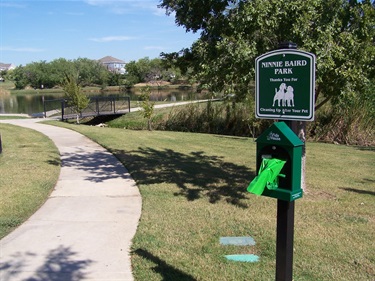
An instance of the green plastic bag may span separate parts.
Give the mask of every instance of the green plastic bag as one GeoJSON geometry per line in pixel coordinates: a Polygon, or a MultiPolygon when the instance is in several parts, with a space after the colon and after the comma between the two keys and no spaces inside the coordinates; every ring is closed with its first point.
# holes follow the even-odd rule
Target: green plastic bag
{"type": "Polygon", "coordinates": [[[286,176],[280,173],[286,161],[274,158],[270,159],[263,159],[259,170],[258,175],[249,185],[247,189],[248,192],[258,195],[261,195],[266,187],[271,190],[278,188],[278,177],[280,176],[284,177],[286,176]]]}

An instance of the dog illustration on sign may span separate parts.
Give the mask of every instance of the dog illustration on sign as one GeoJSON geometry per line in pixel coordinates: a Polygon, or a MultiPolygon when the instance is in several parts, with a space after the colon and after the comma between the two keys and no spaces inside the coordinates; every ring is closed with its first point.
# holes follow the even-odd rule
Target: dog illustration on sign
{"type": "Polygon", "coordinates": [[[273,101],[273,106],[275,106],[276,99],[278,102],[278,106],[280,106],[280,101],[283,107],[285,104],[285,92],[286,88],[287,88],[285,83],[282,83],[279,87],[279,88],[278,92],[276,87],[275,89],[275,93],[273,101]]]}
{"type": "Polygon", "coordinates": [[[283,106],[294,107],[294,90],[292,86],[288,86],[284,83],[281,83],[278,91],[276,87],[275,89],[275,93],[272,106],[275,106],[276,100],[277,102],[277,106],[283,106]]]}
{"type": "Polygon", "coordinates": [[[288,86],[285,94],[285,106],[292,107],[290,106],[294,107],[294,90],[292,86],[288,86]]]}

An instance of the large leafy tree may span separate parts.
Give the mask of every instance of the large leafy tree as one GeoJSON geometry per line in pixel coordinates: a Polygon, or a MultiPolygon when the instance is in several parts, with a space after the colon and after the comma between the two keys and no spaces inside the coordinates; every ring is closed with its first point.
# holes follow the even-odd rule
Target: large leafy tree
{"type": "Polygon", "coordinates": [[[137,83],[144,82],[154,82],[162,80],[166,80],[171,79],[172,75],[176,75],[176,71],[170,68],[170,65],[166,64],[159,58],[150,59],[147,57],[139,59],[138,61],[130,61],[126,66],[127,73],[126,78],[129,85],[133,85],[137,83]]]}
{"type": "Polygon", "coordinates": [[[175,14],[176,24],[185,27],[186,31],[200,32],[200,38],[189,48],[176,53],[163,54],[165,58],[186,70],[190,68],[194,69],[193,73],[200,82],[214,92],[235,93],[238,100],[248,96],[252,89],[251,85],[254,80],[254,60],[258,55],[277,48],[279,43],[287,41],[297,43],[299,49],[314,53],[317,57],[316,96],[318,100],[317,108],[328,101],[334,99],[352,98],[364,91],[375,76],[375,1],[365,0],[361,1],[351,0],[250,0],[194,0],[190,1],[178,0],[162,0],[160,6],[166,9],[167,14],[175,14]]]}
{"type": "Polygon", "coordinates": [[[71,63],[74,65],[74,72],[78,72],[78,81],[81,86],[98,85],[103,85],[107,82],[110,75],[108,71],[99,61],[93,60],[86,58],[78,58],[71,63]]]}
{"type": "Polygon", "coordinates": [[[253,95],[252,84],[254,80],[255,58],[262,54],[275,49],[283,42],[295,42],[300,49],[316,54],[317,58],[316,89],[317,109],[332,99],[336,105],[360,100],[359,95],[366,91],[371,82],[374,83],[375,71],[375,1],[365,0],[361,1],[351,0],[195,0],[162,0],[160,6],[166,9],[167,14],[175,13],[176,24],[185,27],[186,31],[200,32],[200,38],[189,48],[176,53],[162,55],[169,61],[180,66],[182,70],[192,69],[197,80],[212,91],[235,95],[237,100],[243,100],[253,95]]]}

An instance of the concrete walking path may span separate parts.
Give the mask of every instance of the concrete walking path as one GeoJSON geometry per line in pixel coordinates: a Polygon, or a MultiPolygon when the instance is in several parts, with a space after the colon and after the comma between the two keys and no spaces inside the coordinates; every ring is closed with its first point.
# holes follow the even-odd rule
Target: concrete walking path
{"type": "Polygon", "coordinates": [[[96,280],[134,280],[131,271],[130,249],[131,241],[136,231],[141,212],[141,197],[137,187],[124,167],[113,155],[97,144],[77,132],[66,129],[38,123],[41,119],[17,119],[12,120],[0,120],[1,123],[9,123],[37,130],[52,139],[60,152],[62,163],[61,172],[56,186],[49,198],[41,208],[21,226],[0,241],[0,281],[22,280],[27,281],[44,281],[48,280],[61,281],[96,280]]]}

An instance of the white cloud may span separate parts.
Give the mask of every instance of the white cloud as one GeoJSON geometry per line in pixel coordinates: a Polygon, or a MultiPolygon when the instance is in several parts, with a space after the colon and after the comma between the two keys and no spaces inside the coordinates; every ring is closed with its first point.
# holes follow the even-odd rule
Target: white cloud
{"type": "Polygon", "coordinates": [[[158,3],[158,1],[133,1],[135,2],[131,5],[136,9],[142,9],[151,11],[152,14],[158,16],[165,16],[165,10],[157,7],[158,3]]]}
{"type": "Polygon", "coordinates": [[[117,14],[126,14],[129,12],[128,3],[129,5],[128,1],[115,1],[97,0],[84,0],[86,1],[83,1],[89,5],[94,6],[101,7],[112,13],[117,14]]]}
{"type": "Polygon", "coordinates": [[[84,2],[89,5],[101,7],[105,8],[112,13],[117,14],[130,14],[137,13],[141,10],[146,10],[150,11],[154,15],[160,16],[165,14],[164,9],[160,9],[156,6],[160,3],[156,0],[140,0],[136,1],[132,0],[119,0],[115,1],[101,0],[85,0],[84,2]]]}
{"type": "Polygon", "coordinates": [[[96,42],[105,42],[120,41],[124,41],[136,39],[134,37],[124,36],[106,36],[108,37],[94,38],[90,38],[89,40],[96,42]]]}

